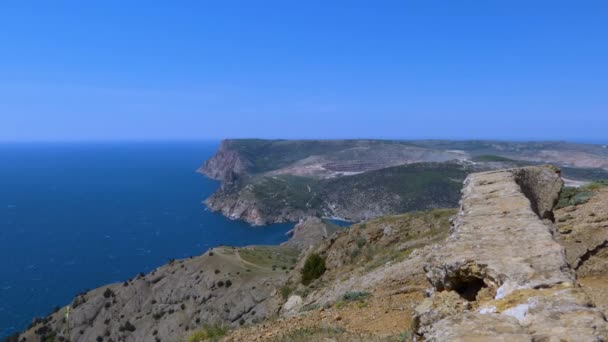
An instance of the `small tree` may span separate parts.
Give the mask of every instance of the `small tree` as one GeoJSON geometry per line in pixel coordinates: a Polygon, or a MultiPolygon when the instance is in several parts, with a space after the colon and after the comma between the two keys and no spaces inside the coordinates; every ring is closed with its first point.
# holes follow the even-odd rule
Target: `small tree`
{"type": "Polygon", "coordinates": [[[303,285],[309,285],[313,280],[317,279],[322,276],[326,269],[325,264],[325,259],[320,256],[318,253],[313,253],[307,257],[304,267],[302,270],[302,279],[301,281],[303,285]]]}

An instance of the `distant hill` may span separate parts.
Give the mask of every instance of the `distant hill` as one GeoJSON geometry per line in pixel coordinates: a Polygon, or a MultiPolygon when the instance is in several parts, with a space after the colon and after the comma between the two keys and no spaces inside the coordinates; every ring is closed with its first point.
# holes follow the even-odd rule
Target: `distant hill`
{"type": "Polygon", "coordinates": [[[358,221],[384,215],[441,207],[455,207],[457,203],[462,180],[469,172],[550,163],[563,167],[566,178],[585,181],[608,178],[608,149],[600,145],[577,144],[565,142],[525,142],[422,140],[412,141],[390,140],[279,140],[239,139],[223,141],[217,153],[201,167],[200,171],[210,177],[222,181],[222,188],[206,201],[208,207],[234,219],[241,219],[259,225],[276,222],[296,221],[309,216],[326,216],[358,221]]]}

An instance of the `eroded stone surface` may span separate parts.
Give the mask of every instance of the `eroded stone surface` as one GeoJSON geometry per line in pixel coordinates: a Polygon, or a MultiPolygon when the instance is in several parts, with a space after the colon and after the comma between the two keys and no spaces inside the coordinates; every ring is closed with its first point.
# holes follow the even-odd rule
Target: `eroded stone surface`
{"type": "Polygon", "coordinates": [[[552,167],[528,167],[524,168],[471,174],[465,183],[460,211],[453,223],[451,235],[443,246],[437,247],[425,268],[429,280],[437,292],[429,300],[437,305],[422,304],[417,308],[416,332],[429,341],[480,341],[485,340],[508,341],[604,341],[608,333],[608,326],[602,312],[594,308],[590,298],[575,284],[575,276],[566,259],[564,248],[554,240],[552,233],[552,208],[558,198],[562,184],[558,170],[552,167]],[[442,301],[447,293],[453,293],[470,302],[470,307],[461,306],[461,312],[453,312],[453,301],[442,301]],[[430,320],[433,312],[449,313],[430,320]]]}
{"type": "Polygon", "coordinates": [[[516,289],[546,287],[574,280],[574,275],[568,268],[563,248],[552,237],[550,227],[539,218],[532,208],[539,208],[544,218],[549,215],[546,208],[555,203],[559,195],[561,180],[554,169],[542,167],[525,168],[472,174],[466,179],[461,202],[461,209],[453,224],[452,234],[444,246],[438,250],[432,263],[427,267],[429,279],[437,290],[449,290],[466,291],[467,282],[482,278],[484,285],[496,290],[496,297],[504,297],[516,289]],[[533,201],[527,198],[519,182],[528,183],[526,192],[533,194],[533,201]],[[531,180],[537,182],[537,187],[547,187],[547,189],[536,189],[531,180]]]}

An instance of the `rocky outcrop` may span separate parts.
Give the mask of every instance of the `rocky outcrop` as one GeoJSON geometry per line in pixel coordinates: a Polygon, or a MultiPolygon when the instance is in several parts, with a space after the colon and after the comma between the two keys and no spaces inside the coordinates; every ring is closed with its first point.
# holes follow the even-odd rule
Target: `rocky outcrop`
{"type": "Polygon", "coordinates": [[[243,155],[236,150],[232,148],[233,144],[231,140],[223,140],[216,154],[212,158],[206,161],[199,171],[210,178],[222,181],[228,181],[232,180],[239,175],[245,174],[248,169],[252,165],[250,161],[246,159],[243,155]]]}
{"type": "Polygon", "coordinates": [[[310,217],[300,221],[291,232],[291,238],[286,242],[281,245],[292,247],[303,250],[318,244],[343,228],[318,217],[310,217]]]}
{"type": "Polygon", "coordinates": [[[558,198],[561,187],[559,171],[551,167],[528,167],[524,168],[471,174],[465,182],[460,211],[453,223],[451,235],[443,245],[436,248],[424,269],[436,293],[419,306],[415,327],[417,334],[430,341],[481,340],[486,339],[528,341],[552,340],[575,341],[602,341],[608,334],[608,325],[602,313],[592,307],[590,300],[575,283],[575,276],[566,259],[564,249],[552,236],[552,209],[558,198]],[[462,297],[461,304],[455,305],[454,300],[444,301],[445,293],[453,293],[446,298],[462,297]],[[473,330],[472,326],[484,327],[483,334],[473,330]]]}
{"type": "Polygon", "coordinates": [[[608,316],[608,187],[600,187],[594,191],[592,196],[588,202],[582,204],[568,206],[555,212],[557,230],[555,235],[558,242],[565,247],[567,261],[576,272],[578,280],[584,290],[592,299],[597,308],[603,311],[608,316]]]}
{"type": "MultiPolygon", "coordinates": [[[[221,189],[204,201],[208,208],[214,211],[220,212],[225,216],[232,220],[242,220],[256,226],[265,225],[269,223],[267,216],[263,212],[261,208],[257,205],[256,201],[252,196],[243,194],[248,189],[240,190],[235,187],[224,184],[221,189]]],[[[273,222],[276,223],[285,222],[287,221],[277,217],[273,222]]]]}

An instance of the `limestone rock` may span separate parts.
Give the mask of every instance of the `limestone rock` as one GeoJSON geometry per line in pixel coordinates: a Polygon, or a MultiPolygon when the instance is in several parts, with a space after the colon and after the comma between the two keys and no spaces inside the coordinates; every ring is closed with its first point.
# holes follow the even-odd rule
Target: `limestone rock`
{"type": "Polygon", "coordinates": [[[460,211],[453,223],[451,235],[443,246],[435,248],[433,254],[425,268],[428,278],[436,292],[426,301],[434,304],[419,305],[414,326],[416,333],[432,341],[604,341],[608,333],[608,325],[602,312],[594,308],[589,298],[576,284],[573,270],[569,268],[563,247],[555,241],[552,234],[553,206],[557,201],[562,184],[558,170],[552,167],[527,167],[523,168],[471,174],[465,182],[460,211]],[[457,296],[471,303],[471,311],[464,314],[453,309],[454,302],[441,299],[457,296]]]}
{"type": "Polygon", "coordinates": [[[283,306],[281,312],[281,314],[285,316],[286,317],[290,317],[298,315],[303,305],[303,300],[301,296],[296,295],[292,295],[283,306]]]}

